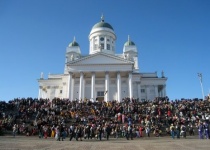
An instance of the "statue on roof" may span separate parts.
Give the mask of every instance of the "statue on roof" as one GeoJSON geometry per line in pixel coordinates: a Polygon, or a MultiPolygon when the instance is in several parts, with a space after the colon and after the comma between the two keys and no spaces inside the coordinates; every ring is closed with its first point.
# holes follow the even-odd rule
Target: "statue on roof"
{"type": "Polygon", "coordinates": [[[164,75],[164,71],[161,72],[161,77],[164,78],[165,76],[164,75]]]}
{"type": "Polygon", "coordinates": [[[44,77],[44,75],[42,71],[41,73],[41,77],[39,78],[43,79],[44,77]]]}

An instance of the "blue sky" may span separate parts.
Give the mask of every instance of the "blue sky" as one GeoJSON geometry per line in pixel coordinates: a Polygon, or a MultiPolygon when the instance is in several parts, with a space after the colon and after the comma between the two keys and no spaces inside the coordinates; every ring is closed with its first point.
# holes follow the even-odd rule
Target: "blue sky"
{"type": "Polygon", "coordinates": [[[19,97],[38,97],[38,84],[37,80],[40,76],[40,72],[44,72],[45,79],[49,73],[55,74],[59,73],[63,73],[65,60],[65,50],[69,43],[72,42],[74,35],[80,46],[82,54],[86,55],[89,51],[89,45],[88,36],[93,25],[100,21],[101,14],[103,13],[105,17],[105,21],[112,25],[117,36],[116,47],[117,53],[122,53],[123,45],[127,40],[129,34],[131,39],[137,46],[139,54],[139,64],[141,72],[153,72],[157,71],[160,77],[162,69],[168,78],[167,85],[167,94],[170,99],[193,98],[202,98],[201,88],[197,72],[202,73],[204,94],[207,95],[210,89],[210,10],[210,1],[208,0],[142,0],[108,0],[104,1],[94,0],[0,0],[0,93],[0,100],[7,101],[19,97]]]}

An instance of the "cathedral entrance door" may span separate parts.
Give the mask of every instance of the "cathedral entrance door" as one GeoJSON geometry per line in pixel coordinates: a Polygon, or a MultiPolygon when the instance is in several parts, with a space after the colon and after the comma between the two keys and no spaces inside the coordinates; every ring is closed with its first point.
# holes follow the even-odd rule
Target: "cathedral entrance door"
{"type": "Polygon", "coordinates": [[[100,102],[104,101],[104,97],[97,97],[97,101],[100,102]]]}
{"type": "Polygon", "coordinates": [[[100,101],[104,101],[104,91],[97,91],[97,101],[102,102],[100,101]]]}

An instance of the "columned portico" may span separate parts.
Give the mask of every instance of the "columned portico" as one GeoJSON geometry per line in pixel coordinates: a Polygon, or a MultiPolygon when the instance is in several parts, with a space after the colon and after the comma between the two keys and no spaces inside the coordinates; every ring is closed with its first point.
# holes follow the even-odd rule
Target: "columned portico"
{"type": "Polygon", "coordinates": [[[92,72],[91,77],[91,97],[95,102],[96,97],[95,96],[95,72],[92,72]]]}
{"type": "Polygon", "coordinates": [[[83,97],[82,98],[83,94],[82,96],[83,92],[83,80],[84,76],[83,72],[80,72],[80,79],[79,92],[79,99],[80,101],[83,97]]]}
{"type": "Polygon", "coordinates": [[[119,71],[117,74],[117,98],[118,102],[121,102],[121,76],[119,71]]]}
{"type": "Polygon", "coordinates": [[[132,72],[130,72],[129,75],[128,79],[129,83],[129,96],[131,100],[133,97],[133,89],[132,76],[132,72]]]}
{"type": "Polygon", "coordinates": [[[110,93],[109,88],[109,72],[105,72],[105,87],[104,100],[107,101],[105,102],[110,101],[109,96],[109,91],[110,93]]]}

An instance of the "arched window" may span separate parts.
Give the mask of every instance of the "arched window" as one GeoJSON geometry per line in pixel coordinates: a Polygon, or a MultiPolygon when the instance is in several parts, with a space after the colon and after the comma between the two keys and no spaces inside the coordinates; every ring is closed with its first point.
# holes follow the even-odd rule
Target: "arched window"
{"type": "Polygon", "coordinates": [[[107,44],[107,50],[110,50],[110,44],[107,44]]]}

